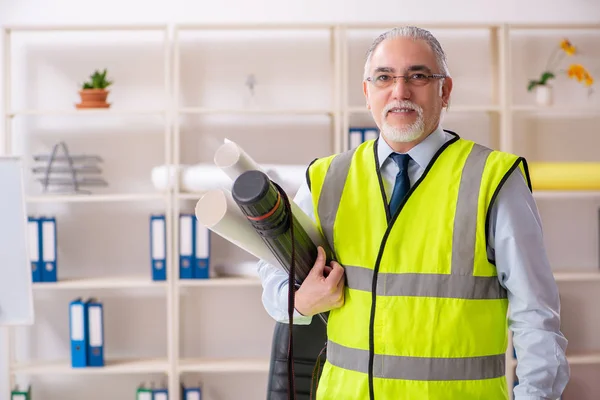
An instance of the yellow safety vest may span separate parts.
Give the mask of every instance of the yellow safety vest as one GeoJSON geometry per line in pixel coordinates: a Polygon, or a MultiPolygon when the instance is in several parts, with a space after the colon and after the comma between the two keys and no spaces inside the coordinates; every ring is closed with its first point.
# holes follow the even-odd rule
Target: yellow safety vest
{"type": "Polygon", "coordinates": [[[500,285],[494,263],[488,259],[486,244],[490,210],[498,191],[511,172],[520,167],[530,186],[526,161],[522,158],[490,149],[463,139],[451,131],[454,137],[439,149],[421,177],[412,187],[395,215],[390,216],[379,170],[376,141],[367,141],[354,150],[317,160],[310,165],[308,173],[317,225],[327,239],[346,274],[345,305],[330,312],[328,326],[327,361],[320,376],[317,400],[505,400],[509,398],[505,374],[505,355],[507,347],[507,297],[505,289],[500,285]]]}

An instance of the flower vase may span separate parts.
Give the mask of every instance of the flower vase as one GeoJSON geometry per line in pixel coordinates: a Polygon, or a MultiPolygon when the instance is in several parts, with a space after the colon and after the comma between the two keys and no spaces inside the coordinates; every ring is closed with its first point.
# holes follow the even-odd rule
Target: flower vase
{"type": "Polygon", "coordinates": [[[553,91],[551,86],[545,85],[538,85],[536,88],[536,103],[541,106],[548,106],[552,105],[553,101],[553,91]]]}

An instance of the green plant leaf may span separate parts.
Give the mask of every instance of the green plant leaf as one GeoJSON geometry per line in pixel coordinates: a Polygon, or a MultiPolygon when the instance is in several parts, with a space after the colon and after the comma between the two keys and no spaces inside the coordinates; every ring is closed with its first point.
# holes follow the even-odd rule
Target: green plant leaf
{"type": "Polygon", "coordinates": [[[532,91],[534,88],[540,84],[540,82],[535,80],[530,80],[527,89],[528,91],[532,91]]]}
{"type": "Polygon", "coordinates": [[[555,75],[551,72],[546,71],[546,72],[543,73],[541,77],[540,84],[545,85],[549,79],[555,78],[555,75]]]}

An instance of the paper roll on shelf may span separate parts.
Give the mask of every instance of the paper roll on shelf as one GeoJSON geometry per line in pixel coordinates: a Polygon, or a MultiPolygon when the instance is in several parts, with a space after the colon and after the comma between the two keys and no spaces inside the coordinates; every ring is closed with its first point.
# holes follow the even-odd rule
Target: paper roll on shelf
{"type": "MultiPolygon", "coordinates": [[[[209,164],[196,164],[194,165],[163,165],[152,168],[151,173],[151,181],[156,190],[161,191],[165,191],[173,188],[178,178],[180,191],[196,193],[214,189],[222,189],[231,190],[232,180],[222,168],[209,164]]],[[[305,179],[305,171],[306,167],[302,165],[288,165],[266,164],[263,167],[258,166],[288,192],[296,192],[305,179]]],[[[251,167],[253,162],[242,161],[237,166],[230,166],[234,170],[240,170],[251,167]]],[[[236,176],[237,172],[230,171],[232,175],[236,176]]]]}
{"type": "Polygon", "coordinates": [[[571,190],[575,191],[580,190],[600,190],[600,163],[588,162],[532,162],[528,164],[533,190],[571,190]]]}
{"type": "Polygon", "coordinates": [[[201,164],[185,167],[182,174],[182,190],[189,192],[201,192],[216,189],[224,189],[229,190],[231,186],[229,179],[220,169],[212,165],[201,164]]]}

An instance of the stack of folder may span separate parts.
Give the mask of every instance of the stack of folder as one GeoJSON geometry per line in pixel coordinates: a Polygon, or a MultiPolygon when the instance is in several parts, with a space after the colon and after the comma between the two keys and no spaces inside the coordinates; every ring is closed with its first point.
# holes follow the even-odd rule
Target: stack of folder
{"type": "Polygon", "coordinates": [[[379,135],[379,131],[377,127],[353,127],[349,129],[348,135],[349,150],[353,149],[357,147],[362,143],[369,140],[376,139],[379,135]]]}
{"type": "MultiPolygon", "coordinates": [[[[197,222],[195,215],[190,213],[181,213],[179,219],[179,275],[180,279],[208,279],[210,276],[210,248],[211,242],[209,229],[197,222]]],[[[150,251],[152,275],[152,280],[157,281],[162,281],[166,280],[166,260],[167,256],[166,239],[166,227],[165,216],[160,214],[155,214],[150,216],[150,251]]]]}
{"type": "Polygon", "coordinates": [[[179,275],[180,279],[209,279],[210,250],[210,230],[198,222],[194,214],[182,213],[179,218],[179,275]]]}
{"type": "Polygon", "coordinates": [[[136,394],[136,400],[168,400],[168,391],[166,383],[156,389],[154,383],[150,383],[150,387],[147,387],[143,384],[138,387],[136,394]]]}
{"type": "Polygon", "coordinates": [[[193,387],[186,387],[186,386],[182,384],[181,387],[181,400],[201,400],[202,398],[202,392],[201,387],[200,385],[193,387]]]}
{"type": "Polygon", "coordinates": [[[103,311],[103,304],[93,298],[84,301],[79,297],[70,303],[69,313],[70,329],[71,351],[71,364],[73,368],[94,367],[104,367],[104,344],[103,311]]]}
{"type": "MultiPolygon", "coordinates": [[[[147,388],[143,383],[137,389],[136,396],[136,400],[168,400],[168,390],[165,384],[158,388],[154,388],[154,383],[151,383],[147,388]]],[[[181,387],[181,400],[202,400],[202,393],[200,385],[193,387],[187,387],[182,384],[181,387]]]]}
{"type": "Polygon", "coordinates": [[[28,216],[28,244],[29,248],[32,273],[32,282],[57,282],[57,246],[56,223],[56,217],[39,216],[41,217],[28,216]]]}
{"type": "Polygon", "coordinates": [[[31,386],[28,386],[28,387],[26,391],[22,390],[19,390],[18,385],[15,389],[11,391],[11,400],[30,400],[32,399],[31,394],[31,386]]]}

